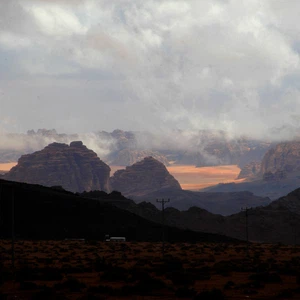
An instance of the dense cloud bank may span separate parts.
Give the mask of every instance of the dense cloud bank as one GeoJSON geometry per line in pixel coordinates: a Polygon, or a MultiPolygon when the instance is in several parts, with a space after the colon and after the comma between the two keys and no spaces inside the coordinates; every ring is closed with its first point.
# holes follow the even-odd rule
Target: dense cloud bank
{"type": "Polygon", "coordinates": [[[247,0],[210,1],[202,0],[180,1],[172,0],[154,1],[127,0],[121,1],[88,0],[84,1],[2,0],[0,4],[0,59],[3,63],[0,72],[0,128],[12,132],[25,132],[29,128],[56,128],[61,132],[94,132],[96,127],[111,131],[115,128],[123,128],[127,130],[148,130],[154,132],[177,129],[192,131],[201,129],[224,130],[235,137],[245,134],[255,138],[287,139],[292,137],[299,128],[300,114],[299,60],[300,30],[298,15],[300,5],[299,1],[247,0]]]}

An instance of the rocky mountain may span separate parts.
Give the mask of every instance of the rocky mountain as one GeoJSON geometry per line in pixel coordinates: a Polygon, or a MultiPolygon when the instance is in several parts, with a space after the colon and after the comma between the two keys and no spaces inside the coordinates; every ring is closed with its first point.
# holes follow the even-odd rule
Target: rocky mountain
{"type": "Polygon", "coordinates": [[[248,148],[248,150],[244,152],[241,156],[239,160],[238,165],[241,169],[245,166],[252,162],[261,162],[263,158],[267,151],[276,145],[276,143],[268,141],[248,141],[247,140],[246,145],[248,148]]]}
{"type": "Polygon", "coordinates": [[[242,168],[237,178],[238,179],[244,179],[251,180],[258,179],[258,177],[260,174],[261,167],[261,163],[256,161],[253,161],[247,164],[243,167],[242,168]]]}
{"type": "Polygon", "coordinates": [[[88,191],[97,189],[106,191],[109,190],[109,185],[110,167],[100,160],[96,153],[88,148],[80,141],[73,141],[69,145],[61,143],[53,143],[49,145],[42,150],[30,154],[24,155],[18,160],[18,164],[9,171],[4,177],[6,179],[21,182],[40,184],[46,186],[61,186],[68,191],[77,192],[88,191]]]}
{"type": "Polygon", "coordinates": [[[110,185],[112,190],[120,191],[123,195],[128,196],[139,196],[147,194],[151,192],[158,191],[166,189],[171,189],[176,191],[180,191],[181,189],[179,182],[169,173],[164,164],[160,162],[152,157],[146,157],[141,161],[129,166],[124,170],[117,170],[114,174],[110,179],[110,185]]]}
{"type": "Polygon", "coordinates": [[[250,182],[220,184],[200,190],[206,192],[230,192],[249,191],[258,196],[267,197],[273,200],[277,199],[296,189],[300,186],[300,141],[279,143],[267,151],[262,160],[261,164],[254,162],[245,166],[241,171],[238,178],[246,177],[250,182]]]}
{"type": "Polygon", "coordinates": [[[268,172],[274,173],[278,171],[283,171],[288,173],[299,172],[300,170],[300,141],[295,141],[291,142],[287,142],[278,144],[273,148],[267,151],[267,152],[262,160],[261,167],[261,173],[264,174],[268,172]]]}

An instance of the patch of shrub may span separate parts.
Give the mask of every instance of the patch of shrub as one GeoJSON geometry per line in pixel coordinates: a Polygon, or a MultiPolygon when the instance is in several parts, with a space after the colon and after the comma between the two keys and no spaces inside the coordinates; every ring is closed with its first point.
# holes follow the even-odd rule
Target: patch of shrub
{"type": "Polygon", "coordinates": [[[89,293],[93,293],[93,294],[97,293],[102,294],[110,294],[112,290],[113,289],[109,286],[103,285],[99,285],[95,287],[90,287],[87,292],[89,293]]]}
{"type": "Polygon", "coordinates": [[[183,286],[181,285],[188,286],[193,285],[195,281],[192,274],[191,273],[187,273],[183,271],[178,271],[174,272],[171,272],[166,274],[166,277],[171,280],[174,285],[177,286],[183,286]]]}
{"type": "Polygon", "coordinates": [[[185,286],[183,287],[181,287],[176,290],[175,295],[176,297],[183,298],[188,298],[186,297],[190,298],[194,297],[196,295],[196,291],[192,288],[189,288],[185,286]]]}
{"type": "Polygon", "coordinates": [[[107,264],[104,258],[104,257],[100,258],[97,258],[94,264],[94,268],[96,272],[100,272],[112,267],[111,264],[107,264]]]}
{"type": "Polygon", "coordinates": [[[89,293],[88,294],[83,296],[77,299],[80,300],[105,300],[108,298],[104,296],[97,296],[93,294],[89,293]]]}
{"type": "Polygon", "coordinates": [[[251,289],[245,289],[243,292],[243,294],[248,295],[254,295],[259,293],[255,290],[251,289]]]}
{"type": "Polygon", "coordinates": [[[181,260],[176,258],[171,257],[171,258],[165,260],[162,266],[161,265],[161,270],[164,272],[172,272],[179,271],[183,270],[183,265],[181,260]]]}
{"type": "Polygon", "coordinates": [[[220,289],[219,289],[213,288],[215,289],[204,291],[203,291],[198,294],[194,297],[194,300],[225,300],[225,297],[220,289]]]}
{"type": "Polygon", "coordinates": [[[277,298],[281,298],[285,299],[288,298],[292,298],[294,293],[293,292],[291,289],[285,289],[281,291],[277,294],[277,298]]]}
{"type": "Polygon", "coordinates": [[[281,283],[282,281],[281,277],[278,275],[280,274],[267,272],[261,272],[263,273],[259,273],[253,274],[249,276],[249,280],[257,281],[265,283],[281,283]]]}
{"type": "Polygon", "coordinates": [[[228,276],[230,272],[234,271],[236,268],[233,262],[231,261],[221,261],[214,264],[213,269],[217,274],[225,276],[228,276]]]}
{"type": "Polygon", "coordinates": [[[78,292],[82,290],[84,288],[86,288],[86,285],[78,280],[78,279],[73,277],[69,277],[67,280],[61,283],[58,283],[54,285],[55,289],[59,290],[66,289],[70,290],[72,292],[78,292]]]}
{"type": "Polygon", "coordinates": [[[233,288],[235,285],[236,284],[232,281],[228,281],[224,286],[224,290],[228,290],[233,288]]]}
{"type": "Polygon", "coordinates": [[[51,288],[45,287],[44,289],[34,294],[31,299],[34,300],[51,300],[55,299],[60,300],[65,300],[67,299],[65,296],[58,294],[55,290],[51,288]]]}
{"type": "Polygon", "coordinates": [[[132,294],[143,295],[150,295],[155,291],[165,288],[166,286],[165,282],[159,279],[149,277],[151,278],[141,280],[134,286],[132,292],[134,293],[132,294]]]}
{"type": "Polygon", "coordinates": [[[126,281],[128,277],[128,270],[124,268],[120,267],[110,267],[112,268],[108,269],[103,273],[102,278],[103,279],[109,281],[115,282],[116,281],[126,281]]]}
{"type": "Polygon", "coordinates": [[[151,278],[150,274],[144,270],[143,270],[140,268],[134,267],[128,270],[129,274],[130,274],[127,281],[132,282],[134,282],[140,280],[149,280],[147,279],[151,278]]]}
{"type": "Polygon", "coordinates": [[[33,290],[39,288],[39,287],[36,283],[27,281],[23,281],[25,282],[20,282],[20,290],[33,290]]]}

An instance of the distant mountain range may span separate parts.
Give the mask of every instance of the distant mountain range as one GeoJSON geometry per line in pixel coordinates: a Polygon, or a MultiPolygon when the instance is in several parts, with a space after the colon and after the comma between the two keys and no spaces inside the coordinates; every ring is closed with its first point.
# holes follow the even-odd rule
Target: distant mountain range
{"type": "Polygon", "coordinates": [[[249,191],[258,196],[267,197],[274,200],[285,195],[291,191],[300,187],[300,141],[292,141],[278,144],[268,150],[260,162],[253,162],[245,166],[241,171],[239,177],[240,178],[244,177],[249,180],[246,182],[221,184],[203,189],[202,191],[209,192],[232,192],[249,191]]]}
{"type": "Polygon", "coordinates": [[[103,162],[97,157],[96,153],[84,146],[82,142],[78,141],[73,141],[69,145],[61,143],[53,143],[41,150],[33,153],[21,156],[16,166],[11,169],[8,173],[2,176],[3,179],[48,186],[61,186],[63,189],[74,192],[79,192],[97,190],[109,192],[112,191],[119,191],[124,195],[133,199],[138,202],[147,201],[156,204],[155,199],[162,197],[167,197],[172,199],[172,206],[179,209],[187,209],[193,206],[198,206],[207,210],[213,213],[219,213],[223,215],[227,215],[238,212],[241,206],[259,206],[268,204],[270,199],[256,196],[249,192],[227,193],[208,193],[194,192],[182,190],[178,181],[169,173],[164,164],[160,162],[152,157],[147,157],[123,170],[116,171],[110,178],[110,167],[103,162]]]}
{"type": "MultiPolygon", "coordinates": [[[[255,207],[269,204],[271,200],[275,200],[300,186],[300,142],[296,141],[280,143],[273,147],[269,144],[261,144],[255,147],[249,148],[245,155],[254,151],[258,147],[260,153],[266,151],[260,162],[252,162],[245,165],[242,169],[239,178],[246,177],[246,181],[241,183],[234,183],[222,184],[204,189],[198,192],[183,191],[177,180],[169,174],[165,166],[170,160],[163,162],[160,155],[160,161],[149,155],[123,170],[119,170],[110,178],[110,167],[98,157],[96,153],[84,146],[82,142],[73,142],[69,145],[62,143],[52,143],[41,150],[22,156],[19,160],[18,165],[2,177],[4,179],[30,183],[35,183],[47,186],[61,186],[65,189],[74,192],[80,192],[93,190],[114,191],[119,191],[138,202],[149,201],[155,204],[155,199],[164,196],[172,199],[172,206],[179,209],[186,210],[193,206],[204,208],[213,213],[219,213],[223,215],[229,215],[238,212],[241,206],[255,207]]],[[[105,140],[116,139],[118,145],[117,149],[128,149],[138,144],[137,135],[133,133],[117,130],[112,133],[99,133],[105,140]]],[[[226,140],[220,132],[215,135],[211,132],[201,132],[202,136],[208,139],[209,135],[214,143],[226,140]]],[[[29,132],[27,136],[45,136],[49,138],[57,135],[55,131],[39,131],[37,132],[29,132]]],[[[217,152],[211,148],[211,153],[218,156],[216,153],[224,153],[222,146],[217,152]]],[[[164,156],[170,158],[166,149],[164,156]]],[[[176,156],[173,152],[173,163],[176,156]]],[[[58,135],[63,140],[64,135],[58,135]]]]}

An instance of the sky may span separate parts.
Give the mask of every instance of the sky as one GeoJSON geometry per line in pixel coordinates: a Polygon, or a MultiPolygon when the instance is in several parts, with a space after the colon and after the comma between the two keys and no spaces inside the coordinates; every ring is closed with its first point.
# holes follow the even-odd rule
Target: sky
{"type": "Polygon", "coordinates": [[[117,128],[127,130],[147,130],[155,132],[178,129],[184,130],[219,129],[228,131],[231,135],[245,135],[276,138],[289,137],[300,127],[300,23],[299,18],[300,0],[210,0],[119,0],[115,1],[99,0],[0,0],[0,132],[25,132],[30,129],[47,128],[66,133],[82,132],[111,131],[117,128]]]}

